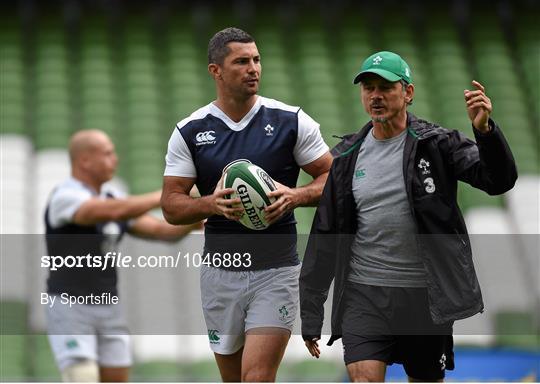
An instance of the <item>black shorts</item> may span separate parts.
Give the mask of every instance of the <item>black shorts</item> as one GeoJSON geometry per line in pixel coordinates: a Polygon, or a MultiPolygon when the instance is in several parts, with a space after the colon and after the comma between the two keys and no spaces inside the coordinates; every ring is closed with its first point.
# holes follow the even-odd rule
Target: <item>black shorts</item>
{"type": "Polygon", "coordinates": [[[378,287],[348,282],[345,287],[342,329],[345,363],[349,364],[354,362],[366,360],[378,360],[388,364],[397,363],[403,364],[408,377],[425,381],[436,381],[445,377],[445,369],[454,370],[454,362],[452,328],[453,323],[438,325],[433,323],[429,311],[427,288],[378,287]]]}

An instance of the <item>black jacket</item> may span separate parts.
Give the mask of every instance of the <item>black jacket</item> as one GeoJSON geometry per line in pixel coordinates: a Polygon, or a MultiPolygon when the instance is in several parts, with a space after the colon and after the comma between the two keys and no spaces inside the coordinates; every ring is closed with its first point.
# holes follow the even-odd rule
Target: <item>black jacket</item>
{"type": "MultiPolygon", "coordinates": [[[[461,180],[492,195],[502,194],[512,188],[517,178],[515,163],[509,147],[499,127],[490,119],[491,131],[485,135],[475,130],[476,144],[457,131],[451,131],[408,114],[407,135],[404,151],[403,164],[404,180],[412,214],[418,229],[417,241],[426,273],[430,311],[433,321],[439,324],[468,317],[484,310],[482,296],[474,268],[470,243],[463,217],[457,203],[457,181],[461,180]]],[[[324,314],[323,306],[331,283],[334,278],[334,288],[332,314],[332,337],[328,344],[341,337],[342,299],[351,256],[351,244],[357,229],[356,208],[352,192],[353,174],[361,142],[372,127],[371,121],[358,133],[346,136],[332,151],[335,157],[313,223],[300,276],[300,297],[302,332],[305,338],[320,337],[324,314]]]]}

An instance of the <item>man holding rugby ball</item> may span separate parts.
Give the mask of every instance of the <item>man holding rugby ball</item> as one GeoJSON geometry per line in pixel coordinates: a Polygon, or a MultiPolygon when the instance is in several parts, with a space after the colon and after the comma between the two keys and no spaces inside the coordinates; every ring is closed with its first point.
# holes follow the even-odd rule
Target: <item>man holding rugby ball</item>
{"type": "Polygon", "coordinates": [[[169,142],[164,179],[162,206],[165,218],[172,224],[187,224],[205,219],[205,255],[210,255],[215,267],[203,267],[201,271],[201,296],[210,345],[214,353],[223,381],[273,381],[289,339],[298,304],[298,277],[300,265],[296,249],[296,224],[292,210],[299,206],[317,205],[333,159],[319,132],[319,125],[299,108],[257,95],[261,73],[261,59],[254,40],[248,33],[236,28],[228,28],[215,34],[208,44],[208,70],[216,85],[217,97],[215,101],[199,109],[176,125],[169,142]],[[277,200],[266,209],[266,220],[272,225],[261,231],[250,230],[238,222],[242,209],[240,198],[230,200],[225,197],[235,191],[231,188],[221,189],[222,168],[236,159],[246,159],[265,170],[277,183],[278,189],[271,193],[277,200]],[[219,256],[225,253],[243,253],[249,243],[250,259],[243,259],[240,267],[226,266],[219,256]],[[315,179],[306,186],[295,188],[300,167],[315,179]],[[188,193],[195,183],[203,197],[197,199],[191,198],[188,193]]]}

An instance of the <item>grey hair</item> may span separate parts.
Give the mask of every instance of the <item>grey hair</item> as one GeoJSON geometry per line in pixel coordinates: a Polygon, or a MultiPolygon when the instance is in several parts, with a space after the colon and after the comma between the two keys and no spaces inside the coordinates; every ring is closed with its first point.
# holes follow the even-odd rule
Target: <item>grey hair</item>
{"type": "Polygon", "coordinates": [[[255,41],[253,37],[239,28],[230,27],[217,32],[210,40],[208,46],[208,64],[217,64],[222,65],[226,56],[231,52],[227,45],[232,42],[250,43],[255,41]]]}
{"type": "MultiPolygon", "coordinates": [[[[401,85],[402,83],[402,88],[405,93],[406,88],[410,84],[408,83],[404,80],[400,80],[401,85]]],[[[405,103],[409,106],[413,104],[413,99],[412,99],[409,101],[405,103]]]]}

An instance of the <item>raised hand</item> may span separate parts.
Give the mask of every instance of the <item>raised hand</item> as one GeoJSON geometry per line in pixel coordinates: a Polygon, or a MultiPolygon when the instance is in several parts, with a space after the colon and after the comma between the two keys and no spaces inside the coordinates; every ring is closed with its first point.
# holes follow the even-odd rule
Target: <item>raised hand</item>
{"type": "Polygon", "coordinates": [[[474,127],[482,133],[486,133],[490,130],[488,125],[489,117],[492,111],[492,106],[490,98],[485,93],[485,89],[483,85],[477,81],[473,79],[472,84],[477,90],[464,90],[464,95],[466,103],[468,116],[474,127]]]}

